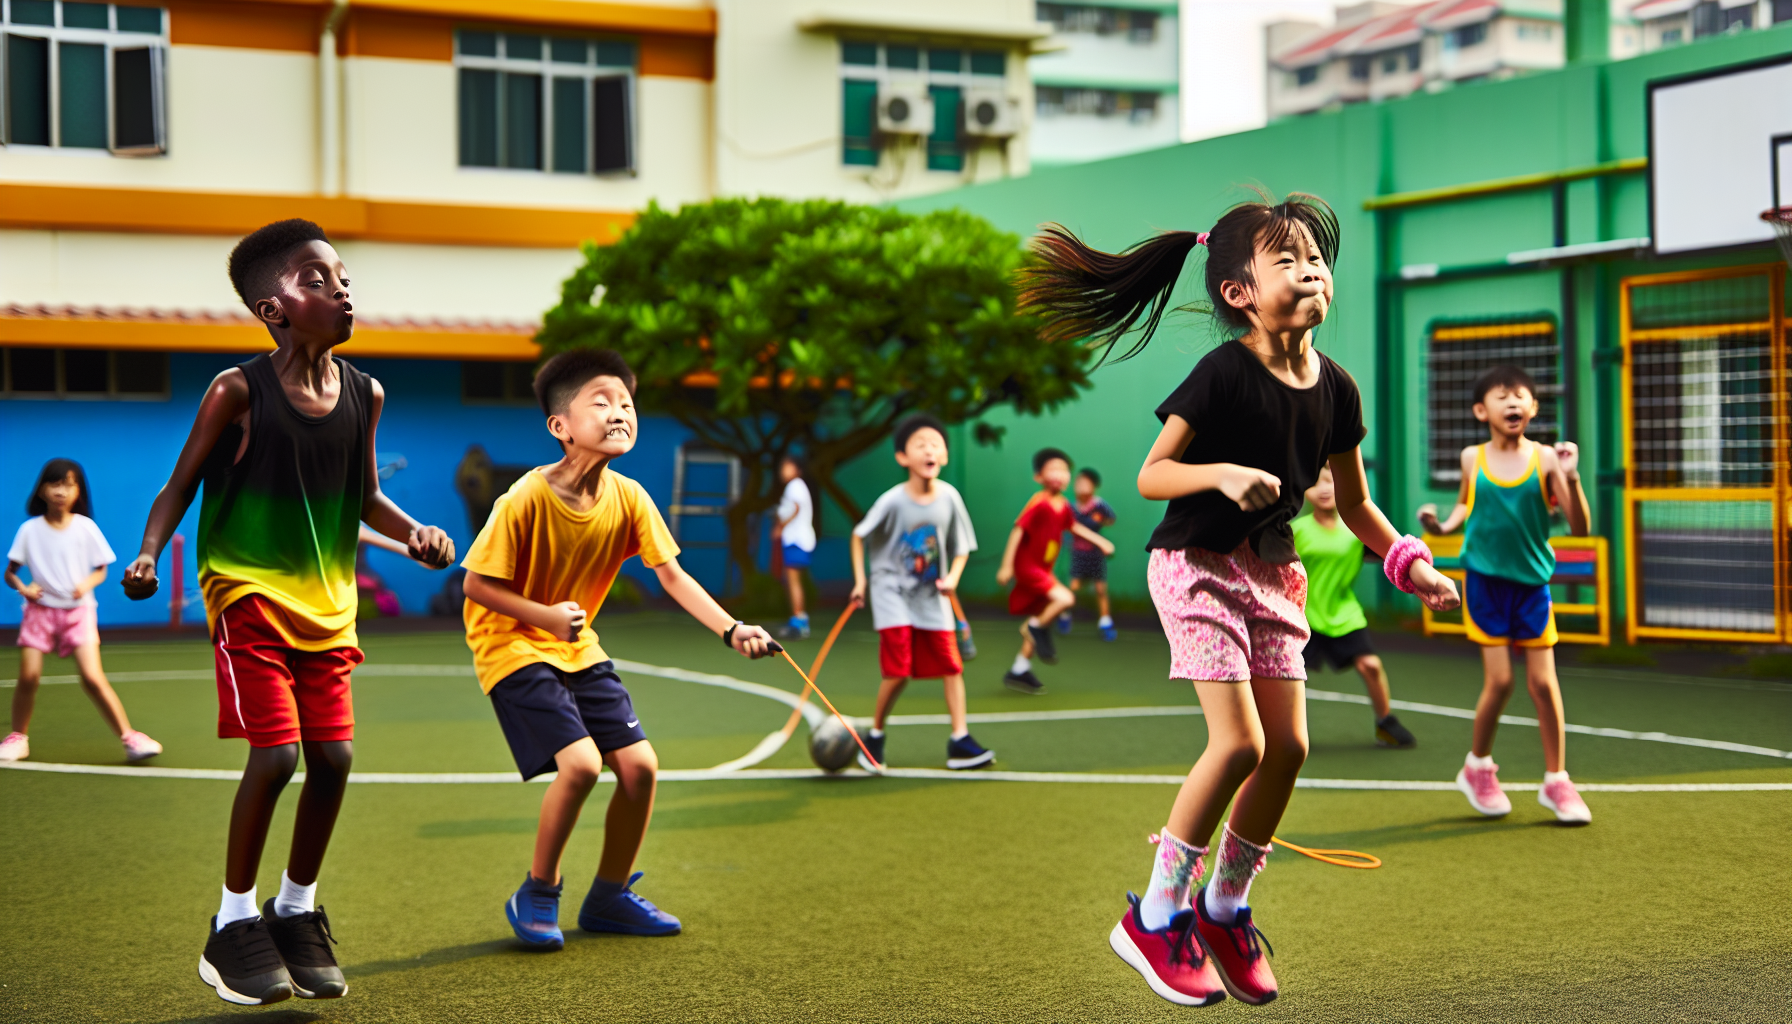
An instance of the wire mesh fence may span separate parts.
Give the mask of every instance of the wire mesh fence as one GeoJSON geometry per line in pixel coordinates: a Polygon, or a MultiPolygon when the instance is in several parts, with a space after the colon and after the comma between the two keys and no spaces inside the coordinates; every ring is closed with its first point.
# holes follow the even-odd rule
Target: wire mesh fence
{"type": "Polygon", "coordinates": [[[1554,444],[1559,438],[1561,393],[1560,351],[1554,317],[1536,313],[1519,319],[1435,322],[1431,326],[1427,345],[1429,469],[1432,485],[1454,488],[1461,480],[1460,458],[1463,448],[1487,441],[1489,429],[1472,415],[1474,381],[1485,371],[1497,365],[1516,365],[1536,380],[1539,412],[1527,429],[1527,437],[1539,443],[1554,444]]]}
{"type": "Polygon", "coordinates": [[[1774,529],[1772,502],[1762,501],[1737,502],[1642,501],[1637,504],[1639,589],[1642,626],[1765,633],[1776,632],[1774,529]]]}

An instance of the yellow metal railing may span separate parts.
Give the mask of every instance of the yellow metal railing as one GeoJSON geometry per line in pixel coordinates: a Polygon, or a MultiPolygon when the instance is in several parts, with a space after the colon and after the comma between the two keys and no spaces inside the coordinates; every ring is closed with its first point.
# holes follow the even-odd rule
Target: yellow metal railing
{"type": "MultiPolygon", "coordinates": [[[[1603,537],[1555,536],[1548,542],[1557,553],[1558,569],[1550,587],[1593,587],[1592,601],[1555,602],[1552,595],[1552,612],[1558,616],[1591,617],[1598,623],[1594,632],[1562,630],[1558,624],[1559,642],[1608,646],[1611,641],[1610,616],[1610,562],[1608,540],[1603,537]],[[1590,577],[1577,570],[1588,563],[1594,568],[1590,577]]],[[[1462,584],[1467,574],[1459,564],[1462,542],[1461,534],[1443,535],[1426,534],[1423,539],[1432,552],[1440,573],[1462,584]]],[[[1427,608],[1422,613],[1424,635],[1467,635],[1469,614],[1465,603],[1461,621],[1441,620],[1427,608]]]]}

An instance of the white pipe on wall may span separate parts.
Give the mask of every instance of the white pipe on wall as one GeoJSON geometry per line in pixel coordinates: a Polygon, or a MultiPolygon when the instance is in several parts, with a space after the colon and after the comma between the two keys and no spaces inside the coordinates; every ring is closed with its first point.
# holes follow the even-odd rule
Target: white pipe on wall
{"type": "Polygon", "coordinates": [[[318,98],[319,156],[318,191],[323,196],[340,196],[343,190],[342,99],[342,82],[340,61],[337,54],[337,32],[349,9],[349,0],[334,0],[326,17],[320,34],[318,64],[319,80],[318,98]]]}

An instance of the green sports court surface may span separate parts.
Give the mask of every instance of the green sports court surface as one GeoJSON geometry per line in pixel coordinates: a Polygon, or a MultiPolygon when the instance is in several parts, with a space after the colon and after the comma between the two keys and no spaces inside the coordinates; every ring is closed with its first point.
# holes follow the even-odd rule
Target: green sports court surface
{"type": "MultiPolygon", "coordinates": [[[[1137,631],[1103,645],[1083,626],[1045,677],[1049,694],[1022,698],[998,685],[1012,647],[1007,625],[984,623],[969,674],[974,733],[998,753],[1000,777],[808,778],[804,736],[757,765],[718,779],[700,771],[744,756],[785,719],[790,706],[738,680],[793,692],[801,684],[785,664],[739,660],[686,619],[644,612],[598,622],[610,654],[665,673],[624,673],[668,775],[641,861],[641,892],[684,920],[685,934],[667,940],[569,934],[564,953],[531,955],[515,948],[500,906],[526,871],[541,786],[520,784],[457,633],[369,636],[357,688],[357,772],[320,885],[351,988],[346,999],[241,1009],[220,1002],[194,972],[221,879],[224,831],[243,743],[217,740],[209,652],[203,641],[108,645],[104,658],[135,725],[165,743],[161,776],[121,768],[121,752],[75,685],[45,685],[32,731],[32,764],[110,767],[130,775],[0,771],[0,1020],[187,1021],[256,1016],[269,1021],[1046,1021],[1267,1020],[1785,1021],[1792,1006],[1792,759],[1792,685],[1587,668],[1563,670],[1569,722],[1601,732],[1569,735],[1570,766],[1596,816],[1590,828],[1563,829],[1524,791],[1506,820],[1480,820],[1454,791],[1355,786],[1450,781],[1466,749],[1480,668],[1467,646],[1387,656],[1400,716],[1421,739],[1416,751],[1375,749],[1364,705],[1355,676],[1316,675],[1310,705],[1312,758],[1279,835],[1301,845],[1361,849],[1385,859],[1380,871],[1344,871],[1278,849],[1252,895],[1274,949],[1283,998],[1268,1007],[1179,1008],[1160,1000],[1107,949],[1106,934],[1144,877],[1173,786],[1124,777],[1180,775],[1205,742],[1189,686],[1166,681],[1162,637],[1137,631]]],[[[876,640],[861,616],[838,645],[819,681],[848,713],[869,714],[876,687],[876,640]]],[[[946,727],[924,721],[893,727],[887,755],[897,768],[943,769],[946,727]]],[[[1505,725],[1496,754],[1506,783],[1538,782],[1543,766],[1535,727],[1505,725]]],[[[601,809],[590,809],[567,854],[568,927],[601,844],[601,809]]],[[[261,894],[276,892],[296,790],[284,801],[261,873],[261,894]]],[[[925,719],[945,711],[936,685],[914,684],[898,711],[925,719]]],[[[1532,713],[1521,691],[1508,713],[1532,713]]],[[[819,641],[793,645],[805,663],[819,641]]],[[[16,674],[8,649],[0,680],[16,674]]]]}

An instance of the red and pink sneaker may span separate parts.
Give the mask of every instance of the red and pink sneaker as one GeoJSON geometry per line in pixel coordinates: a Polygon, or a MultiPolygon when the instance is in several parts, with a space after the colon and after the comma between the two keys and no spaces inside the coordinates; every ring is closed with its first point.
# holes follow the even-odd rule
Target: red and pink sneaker
{"type": "Polygon", "coordinates": [[[1501,787],[1497,776],[1498,766],[1494,764],[1482,769],[1465,764],[1456,777],[1456,786],[1468,799],[1474,809],[1485,816],[1496,817],[1508,814],[1512,809],[1510,801],[1501,787]]]}
{"type": "Polygon", "coordinates": [[[1193,932],[1207,952],[1227,992],[1233,997],[1247,1004],[1260,1005],[1274,1000],[1278,994],[1277,985],[1265,954],[1273,955],[1273,949],[1254,923],[1249,906],[1241,906],[1232,924],[1224,925],[1211,920],[1205,907],[1204,886],[1192,899],[1196,916],[1193,932]]]}
{"type": "Polygon", "coordinates": [[[1154,992],[1169,1001],[1185,1006],[1208,1006],[1225,1000],[1225,991],[1211,961],[1193,935],[1194,913],[1190,909],[1176,913],[1165,928],[1146,930],[1139,915],[1139,897],[1128,892],[1129,910],[1110,932],[1110,945],[1120,958],[1140,973],[1154,992]]]}
{"type": "Polygon", "coordinates": [[[1592,813],[1570,780],[1563,778],[1544,783],[1538,793],[1539,803],[1553,812],[1560,823],[1569,824],[1589,824],[1592,813]]]}

